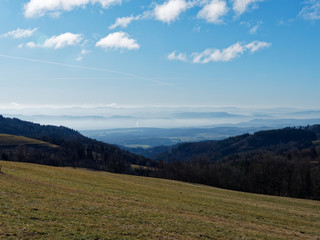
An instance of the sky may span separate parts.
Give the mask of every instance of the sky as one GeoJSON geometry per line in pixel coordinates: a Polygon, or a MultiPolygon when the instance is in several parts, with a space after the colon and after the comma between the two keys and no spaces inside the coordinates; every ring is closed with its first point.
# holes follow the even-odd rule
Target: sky
{"type": "Polygon", "coordinates": [[[320,97],[320,0],[170,0],[140,1],[126,0],[22,0],[18,1],[0,0],[0,108],[39,107],[48,106],[57,107],[142,106],[200,106],[265,108],[270,107],[291,107],[307,109],[319,109],[320,97]]]}

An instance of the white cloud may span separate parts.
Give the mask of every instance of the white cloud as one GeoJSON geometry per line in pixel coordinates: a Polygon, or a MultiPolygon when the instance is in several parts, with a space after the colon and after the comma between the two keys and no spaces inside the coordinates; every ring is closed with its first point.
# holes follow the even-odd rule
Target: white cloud
{"type": "Polygon", "coordinates": [[[305,2],[305,5],[300,12],[299,15],[300,16],[307,20],[313,20],[311,21],[320,20],[320,0],[310,0],[305,2]]]}
{"type": "Polygon", "coordinates": [[[81,61],[83,58],[83,56],[89,54],[91,51],[90,50],[82,49],[79,56],[76,58],[76,61],[81,61]]]}
{"type": "Polygon", "coordinates": [[[107,49],[121,49],[136,50],[140,48],[140,46],[135,39],[130,38],[130,37],[127,33],[123,32],[119,31],[121,32],[117,32],[111,33],[107,36],[106,37],[101,39],[96,43],[96,47],[101,47],[107,49]]]}
{"type": "Polygon", "coordinates": [[[121,4],[121,0],[30,0],[29,2],[24,5],[24,14],[26,18],[39,17],[44,15],[47,13],[56,17],[59,16],[60,12],[63,11],[70,11],[75,8],[80,7],[84,7],[88,4],[93,4],[98,3],[104,8],[106,8],[114,4],[121,4]]]}
{"type": "Polygon", "coordinates": [[[24,38],[31,37],[34,33],[35,32],[37,31],[37,28],[31,29],[26,29],[16,28],[18,29],[9,32],[2,35],[0,36],[3,37],[11,37],[16,39],[20,38],[24,38]]]}
{"type": "Polygon", "coordinates": [[[129,17],[121,17],[116,19],[115,23],[110,26],[109,29],[114,29],[120,26],[121,27],[125,28],[126,27],[133,21],[139,20],[140,19],[140,15],[139,15],[135,17],[132,15],[129,17]]]}
{"type": "Polygon", "coordinates": [[[263,21],[259,21],[254,25],[250,22],[249,22],[244,21],[240,22],[240,25],[246,26],[249,30],[249,33],[252,34],[256,34],[260,27],[263,23],[263,21]]]}
{"type": "Polygon", "coordinates": [[[271,47],[271,43],[258,41],[254,41],[246,45],[245,46],[246,49],[250,50],[251,53],[253,53],[263,48],[267,48],[271,47]]]}
{"type": "Polygon", "coordinates": [[[40,45],[38,45],[34,42],[28,42],[26,43],[22,43],[18,45],[18,48],[24,48],[22,47],[33,48],[40,47],[40,45]]]}
{"type": "Polygon", "coordinates": [[[82,39],[82,35],[80,34],[74,34],[69,32],[57,36],[53,36],[45,41],[42,46],[46,48],[52,48],[57,49],[78,44],[82,39]]]}
{"type": "Polygon", "coordinates": [[[82,36],[83,35],[79,34],[68,33],[70,32],[66,33],[56,36],[55,35],[50,38],[45,40],[43,44],[37,44],[34,42],[29,42],[24,45],[29,48],[34,48],[39,47],[48,48],[59,49],[67,46],[71,46],[76,45],[82,41],[82,36]]]}
{"type": "Polygon", "coordinates": [[[257,7],[256,3],[258,2],[265,1],[263,0],[233,0],[233,10],[235,11],[237,15],[241,15],[242,14],[246,11],[247,11],[250,6],[253,6],[255,8],[257,7]]]}
{"type": "Polygon", "coordinates": [[[250,28],[249,33],[251,34],[255,34],[258,30],[262,24],[262,21],[258,21],[260,22],[256,22],[258,23],[254,26],[250,28]]]}
{"type": "Polygon", "coordinates": [[[84,49],[81,51],[81,55],[85,55],[90,53],[92,51],[84,49]]]}
{"type": "Polygon", "coordinates": [[[193,58],[193,63],[207,63],[212,61],[217,62],[226,62],[230,61],[239,56],[243,54],[245,50],[244,46],[242,46],[239,42],[235,44],[234,44],[227,48],[222,50],[216,49],[207,49],[202,52],[198,53],[194,53],[192,54],[193,58]]]}
{"type": "Polygon", "coordinates": [[[26,42],[26,47],[31,48],[35,48],[37,45],[33,42],[28,42],[27,44],[26,42]]]}
{"type": "Polygon", "coordinates": [[[187,61],[187,57],[186,54],[182,53],[176,54],[176,51],[174,51],[168,54],[168,60],[176,60],[183,61],[187,61]]]}
{"type": "MultiPolygon", "coordinates": [[[[221,50],[219,49],[206,49],[201,52],[195,52],[190,55],[191,61],[194,63],[203,63],[201,64],[212,62],[228,62],[242,55],[246,52],[250,52],[253,53],[261,49],[270,47],[271,43],[264,42],[260,41],[253,41],[253,42],[246,44],[239,42],[232,45],[227,48],[221,50]]],[[[187,55],[183,53],[176,55],[175,51],[168,55],[168,60],[174,60],[187,61],[188,59],[187,55]]]]}
{"type": "Polygon", "coordinates": [[[192,5],[188,4],[185,0],[169,0],[167,1],[161,5],[156,5],[156,7],[154,9],[154,15],[157,20],[164,22],[169,23],[176,20],[182,12],[186,11],[192,5]]]}
{"type": "Polygon", "coordinates": [[[208,22],[218,24],[218,23],[222,23],[222,19],[221,18],[227,14],[229,10],[227,6],[227,5],[226,1],[220,0],[211,0],[211,2],[207,4],[198,12],[197,17],[203,19],[204,19],[208,22]]]}

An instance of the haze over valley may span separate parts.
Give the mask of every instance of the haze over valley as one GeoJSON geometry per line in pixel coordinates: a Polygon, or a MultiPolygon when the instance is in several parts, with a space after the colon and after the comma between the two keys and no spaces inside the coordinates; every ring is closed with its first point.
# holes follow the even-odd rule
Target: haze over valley
{"type": "Polygon", "coordinates": [[[66,126],[77,130],[89,137],[109,143],[129,147],[141,147],[145,148],[163,145],[172,145],[183,142],[191,142],[209,140],[217,140],[246,133],[253,133],[257,131],[277,128],[312,125],[320,122],[320,111],[315,109],[308,110],[304,109],[288,108],[270,108],[260,109],[231,107],[227,108],[193,106],[185,107],[142,107],[118,106],[114,104],[111,106],[89,107],[81,106],[60,108],[62,107],[26,106],[15,105],[8,107],[2,107],[3,116],[14,117],[46,125],[66,126]]]}

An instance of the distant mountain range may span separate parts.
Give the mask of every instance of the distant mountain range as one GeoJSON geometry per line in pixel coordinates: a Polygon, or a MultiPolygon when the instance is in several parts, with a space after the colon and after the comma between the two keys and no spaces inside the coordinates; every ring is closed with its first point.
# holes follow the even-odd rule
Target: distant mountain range
{"type": "Polygon", "coordinates": [[[227,112],[185,112],[181,113],[173,114],[174,117],[179,118],[194,118],[192,119],[201,118],[246,118],[249,116],[236,114],[231,114],[227,112]]]}
{"type": "Polygon", "coordinates": [[[134,128],[138,127],[147,128],[164,128],[168,129],[177,128],[188,128],[219,127],[223,126],[236,127],[253,127],[252,123],[268,127],[278,127],[293,126],[292,124],[305,126],[320,123],[320,109],[271,108],[250,108],[190,106],[162,107],[149,107],[145,106],[137,107],[120,106],[88,107],[34,107],[31,106],[22,108],[21,107],[3,108],[0,107],[0,112],[7,117],[13,117],[46,125],[66,126],[78,130],[94,130],[113,129],[134,128]],[[247,124],[246,126],[240,126],[247,124]]]}

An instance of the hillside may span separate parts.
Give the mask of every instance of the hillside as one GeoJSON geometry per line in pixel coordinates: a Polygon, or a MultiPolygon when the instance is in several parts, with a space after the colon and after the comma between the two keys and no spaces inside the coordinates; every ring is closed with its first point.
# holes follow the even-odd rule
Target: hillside
{"type": "Polygon", "coordinates": [[[181,239],[185,240],[198,239],[315,239],[320,236],[320,202],[316,201],[277,197],[244,193],[174,181],[115,174],[103,172],[95,172],[78,169],[51,167],[25,163],[7,162],[0,161],[4,174],[0,174],[0,239],[181,239]]]}
{"type": "MultiPolygon", "coordinates": [[[[147,148],[143,148],[138,146],[132,147],[127,147],[119,145],[120,148],[146,157],[158,160],[171,161],[179,160],[180,161],[187,161],[196,156],[206,155],[210,155],[210,161],[215,161],[230,154],[262,149],[277,150],[275,147],[280,147],[283,149],[287,149],[295,147],[301,148],[309,144],[315,139],[320,136],[317,124],[310,127],[310,131],[304,131],[307,129],[302,129],[288,128],[264,131],[259,131],[259,128],[233,128],[229,127],[221,128],[210,128],[202,130],[213,135],[218,134],[222,131],[229,131],[228,135],[234,137],[227,137],[214,140],[201,140],[201,139],[190,141],[192,138],[185,142],[169,146],[159,146],[147,148]]],[[[185,134],[190,133],[190,129],[186,129],[185,134]]],[[[101,136],[95,135],[97,139],[102,138],[101,136]]],[[[199,129],[193,129],[197,132],[199,129]]],[[[184,128],[179,131],[183,132],[184,128]]]]}
{"type": "Polygon", "coordinates": [[[83,136],[75,130],[61,126],[60,127],[47,125],[42,125],[26,121],[21,120],[16,118],[6,118],[0,115],[0,133],[2,133],[23,136],[46,141],[51,142],[58,145],[65,141],[71,141],[78,140],[83,141],[87,141],[90,139],[83,136]]]}
{"type": "Polygon", "coordinates": [[[221,159],[227,156],[239,153],[261,150],[266,150],[276,152],[289,150],[295,148],[300,149],[310,147],[314,141],[320,138],[320,124],[303,128],[286,128],[273,130],[261,131],[251,134],[245,134],[218,141],[208,141],[179,144],[167,151],[154,158],[158,160],[171,161],[179,160],[180,161],[188,161],[199,156],[206,156],[207,160],[213,162],[221,159]]]}
{"type": "MultiPolygon", "coordinates": [[[[9,155],[7,149],[0,149],[0,156],[3,156],[6,160],[30,162],[58,166],[67,166],[82,167],[100,170],[105,170],[113,172],[129,173],[135,170],[130,167],[131,164],[144,165],[152,165],[151,161],[143,157],[130,153],[110,144],[100,142],[89,138],[82,135],[76,131],[65,127],[47,126],[24,121],[17,119],[5,118],[0,115],[0,134],[16,135],[15,140],[22,139],[23,141],[15,147],[14,145],[9,155]],[[41,141],[58,147],[54,152],[50,151],[43,151],[37,146],[33,145],[32,151],[29,151],[31,141],[38,143],[41,141]],[[25,138],[29,138],[28,142],[25,138]]],[[[11,139],[2,137],[3,144],[10,145],[11,139]]]]}
{"type": "Polygon", "coordinates": [[[320,146],[319,142],[320,136],[320,125],[315,125],[302,128],[287,128],[275,130],[261,131],[251,135],[247,134],[218,141],[208,141],[204,142],[180,144],[161,154],[156,158],[159,162],[157,176],[159,177],[185,181],[205,184],[218,187],[242,191],[273,195],[304,198],[316,199],[320,200],[320,146]]]}

